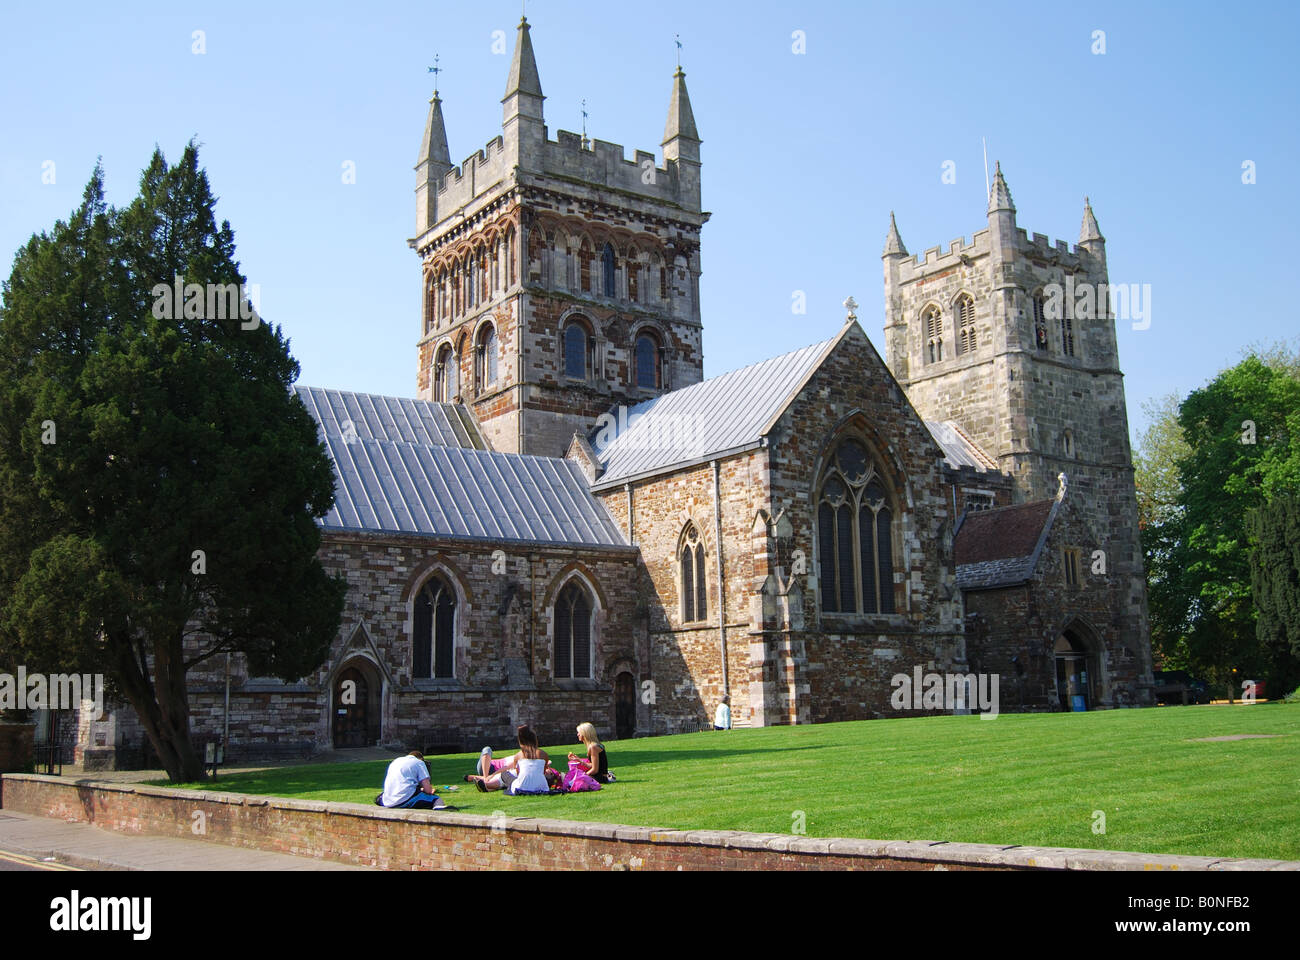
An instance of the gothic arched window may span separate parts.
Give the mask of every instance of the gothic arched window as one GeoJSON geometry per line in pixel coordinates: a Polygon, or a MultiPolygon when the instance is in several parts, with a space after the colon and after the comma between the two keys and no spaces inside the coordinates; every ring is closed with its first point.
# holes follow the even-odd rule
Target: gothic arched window
{"type": "Polygon", "coordinates": [[[1068,356],[1074,356],[1074,336],[1072,319],[1067,312],[1060,320],[1060,324],[1062,351],[1063,355],[1068,356]]]}
{"type": "Polygon", "coordinates": [[[612,245],[606,242],[602,254],[603,282],[603,292],[606,297],[616,297],[616,281],[615,254],[612,245]]]}
{"type": "Polygon", "coordinates": [[[486,324],[479,335],[479,341],[476,360],[476,368],[477,389],[481,391],[496,383],[497,377],[498,341],[494,327],[490,324],[486,324]]]}
{"type": "Polygon", "coordinates": [[[587,380],[589,374],[588,365],[590,350],[588,330],[577,320],[570,320],[565,328],[563,337],[564,349],[564,361],[565,377],[572,379],[587,380]]]}
{"type": "Polygon", "coordinates": [[[659,364],[659,347],[655,338],[647,333],[641,333],[636,339],[634,351],[634,384],[639,387],[648,388],[656,388],[660,387],[659,364]]]}
{"type": "Polygon", "coordinates": [[[679,590],[682,602],[682,619],[684,623],[701,622],[707,620],[707,590],[705,553],[696,526],[692,523],[687,525],[682,537],[679,551],[680,561],[680,575],[679,590]]]}
{"type": "Polygon", "coordinates": [[[1044,352],[1048,350],[1048,342],[1047,327],[1045,315],[1045,302],[1043,293],[1041,291],[1033,295],[1034,335],[1037,349],[1044,352]]]}
{"type": "Polygon", "coordinates": [[[818,503],[819,584],[823,611],[833,613],[895,613],[893,575],[893,515],[884,486],[863,444],[849,438],[841,443],[822,477],[818,503]]]}
{"type": "Polygon", "coordinates": [[[974,352],[977,347],[977,340],[973,299],[967,294],[961,294],[954,304],[957,329],[957,354],[965,354],[974,352]]]}
{"type": "Polygon", "coordinates": [[[451,678],[455,676],[454,654],[455,636],[456,597],[450,586],[440,577],[436,576],[426,582],[416,597],[413,622],[413,679],[451,678]]]}
{"type": "Polygon", "coordinates": [[[931,363],[943,360],[942,316],[938,306],[930,305],[922,312],[922,324],[926,345],[927,362],[931,363]]]}
{"type": "Polygon", "coordinates": [[[554,611],[555,641],[555,678],[560,679],[582,679],[591,677],[592,649],[592,620],[593,606],[586,590],[577,581],[570,581],[562,590],[556,601],[554,611]]]}

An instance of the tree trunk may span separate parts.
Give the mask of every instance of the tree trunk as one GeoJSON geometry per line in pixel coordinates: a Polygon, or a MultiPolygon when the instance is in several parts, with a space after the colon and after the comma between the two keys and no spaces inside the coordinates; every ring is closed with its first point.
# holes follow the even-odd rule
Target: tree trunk
{"type": "Polygon", "coordinates": [[[118,673],[126,699],[135,710],[143,727],[169,778],[173,783],[198,782],[207,779],[202,757],[195,750],[190,735],[187,693],[183,666],[177,671],[171,665],[184,663],[177,649],[176,655],[171,655],[167,640],[154,644],[154,684],[141,670],[132,653],[133,646],[128,639],[114,645],[119,652],[118,673]]]}

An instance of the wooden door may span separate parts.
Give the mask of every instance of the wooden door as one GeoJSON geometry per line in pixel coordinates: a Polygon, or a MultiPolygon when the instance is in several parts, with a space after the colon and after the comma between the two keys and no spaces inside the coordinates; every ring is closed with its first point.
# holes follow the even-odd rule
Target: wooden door
{"type": "Polygon", "coordinates": [[[635,680],[631,674],[624,672],[616,677],[615,688],[616,739],[629,739],[635,735],[636,725],[636,691],[635,680]]]}

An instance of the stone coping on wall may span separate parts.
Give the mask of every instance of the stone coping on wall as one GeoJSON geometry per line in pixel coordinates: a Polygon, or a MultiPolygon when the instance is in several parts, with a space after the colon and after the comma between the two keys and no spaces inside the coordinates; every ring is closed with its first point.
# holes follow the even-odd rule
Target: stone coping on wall
{"type": "MultiPolygon", "coordinates": [[[[399,869],[445,868],[450,869],[827,869],[1139,871],[1300,871],[1300,861],[1151,854],[1117,851],[933,841],[890,841],[705,830],[680,830],[530,817],[397,810],[351,803],[296,799],[7,773],[0,778],[0,807],[32,815],[87,822],[128,833],[182,837],[351,863],[399,869]],[[196,811],[204,812],[206,832],[196,836],[192,828],[196,811]]],[[[503,804],[537,802],[512,797],[503,804]]]]}

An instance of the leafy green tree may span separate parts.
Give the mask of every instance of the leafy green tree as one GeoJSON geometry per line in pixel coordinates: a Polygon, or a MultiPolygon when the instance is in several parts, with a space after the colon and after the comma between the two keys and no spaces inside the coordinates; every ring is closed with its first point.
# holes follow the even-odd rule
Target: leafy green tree
{"type": "Polygon", "coordinates": [[[205,775],[189,733],[188,670],[219,653],[241,650],[255,673],[297,680],[322,664],[340,620],[345,585],[327,575],[315,555],[321,538],[316,523],[333,505],[333,472],[313,420],[290,389],[299,371],[279,330],[258,321],[245,301],[229,223],[216,224],[214,199],[192,143],[174,167],[157,150],[141,178],[139,197],[119,212],[104,203],[102,170],[96,168],[79,209],[20,250],[0,301],[0,656],[43,672],[103,672],[115,693],[132,705],[172,781],[194,781],[205,775]],[[185,297],[166,297],[179,278],[185,297]],[[236,307],[222,294],[234,288],[236,307]]]}
{"type": "Polygon", "coordinates": [[[1188,655],[1183,638],[1184,616],[1187,606],[1177,594],[1180,586],[1177,570],[1172,567],[1182,532],[1183,509],[1181,504],[1183,493],[1178,464],[1190,451],[1178,419],[1179,399],[1176,393],[1145,402],[1143,408],[1150,426],[1139,435],[1134,457],[1141,538],[1147,575],[1152,645],[1167,669],[1189,668],[1188,655]]]}
{"type": "Polygon", "coordinates": [[[1258,644],[1251,587],[1249,518],[1277,492],[1294,489],[1300,481],[1300,383],[1285,363],[1271,365],[1253,354],[1186,398],[1177,418],[1190,451],[1178,461],[1181,515],[1173,519],[1164,542],[1166,581],[1152,591],[1152,604],[1161,608],[1160,616],[1184,637],[1189,660],[1220,682],[1234,686],[1246,677],[1258,678],[1279,666],[1272,655],[1258,644]]]}

